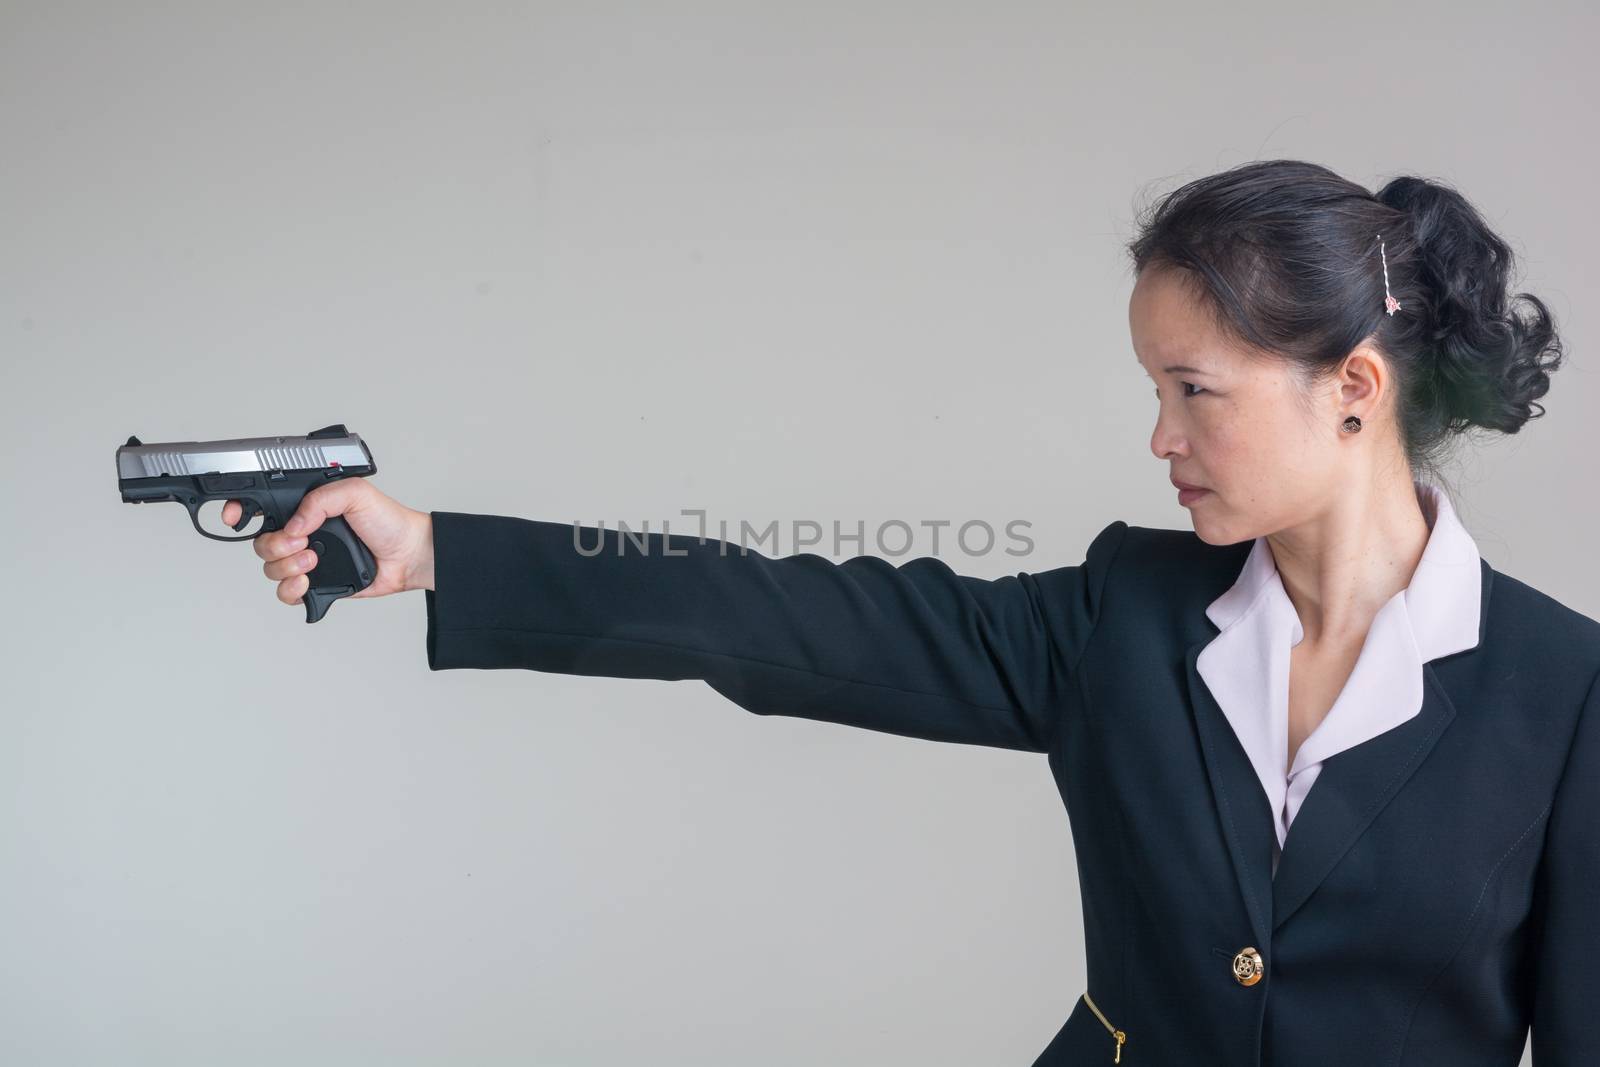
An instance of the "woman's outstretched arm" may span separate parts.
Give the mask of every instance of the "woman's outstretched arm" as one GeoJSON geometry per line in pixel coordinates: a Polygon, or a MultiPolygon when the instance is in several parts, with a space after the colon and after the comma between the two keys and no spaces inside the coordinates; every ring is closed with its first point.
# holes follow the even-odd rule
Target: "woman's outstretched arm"
{"type": "Polygon", "coordinates": [[[837,563],[811,552],[773,559],[724,541],[692,535],[628,532],[506,516],[432,511],[432,567],[426,590],[428,664],[432,670],[516,668],[591,676],[701,680],[747,711],[829,721],[917,738],[1043,752],[1051,743],[1080,659],[1096,627],[1106,576],[1128,526],[1111,522],[1092,541],[1083,564],[989,580],[960,575],[936,557],[920,557],[897,565],[877,557],[856,557],[837,563]]]}

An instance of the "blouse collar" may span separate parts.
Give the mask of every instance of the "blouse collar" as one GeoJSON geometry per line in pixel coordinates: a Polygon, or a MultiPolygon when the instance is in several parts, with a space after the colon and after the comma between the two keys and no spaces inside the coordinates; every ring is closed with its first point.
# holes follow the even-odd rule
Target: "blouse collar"
{"type": "Polygon", "coordinates": [[[1376,614],[1349,679],[1320,724],[1301,745],[1287,774],[1287,716],[1290,651],[1304,636],[1298,615],[1284,588],[1266,537],[1257,537],[1236,582],[1206,608],[1206,614],[1221,630],[1198,655],[1197,669],[1228,718],[1268,792],[1274,811],[1282,811],[1287,777],[1407,721],[1422,709],[1424,663],[1478,645],[1482,580],[1478,549],[1441,487],[1413,481],[1425,517],[1431,516],[1429,539],[1408,587],[1396,593],[1376,614]]]}

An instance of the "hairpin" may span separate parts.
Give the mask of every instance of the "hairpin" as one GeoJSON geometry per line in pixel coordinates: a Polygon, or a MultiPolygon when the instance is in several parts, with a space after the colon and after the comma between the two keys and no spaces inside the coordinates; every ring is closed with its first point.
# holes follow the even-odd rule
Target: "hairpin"
{"type": "Polygon", "coordinates": [[[1386,254],[1381,233],[1377,235],[1380,240],[1380,254],[1382,258],[1385,289],[1386,296],[1385,305],[1388,314],[1392,316],[1402,305],[1393,297],[1389,290],[1389,282],[1387,268],[1386,254]]]}

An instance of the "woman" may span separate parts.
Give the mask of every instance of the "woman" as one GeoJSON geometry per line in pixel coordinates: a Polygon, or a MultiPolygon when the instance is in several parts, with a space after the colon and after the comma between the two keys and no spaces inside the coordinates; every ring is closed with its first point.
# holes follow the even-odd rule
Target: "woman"
{"type": "Polygon", "coordinates": [[[341,514],[379,559],[379,579],[359,597],[424,588],[430,668],[519,668],[599,676],[702,680],[748,711],[824,720],[914,737],[1046,753],[1071,820],[1084,904],[1088,986],[1036,1064],[1509,1067],[1519,1061],[1530,1026],[1537,1067],[1600,1062],[1600,624],[1483,562],[1432,473],[1446,444],[1472,426],[1514,434],[1530,416],[1562,354],[1546,307],[1528,294],[1506,299],[1511,252],[1458,193],[1438,183],[1399,177],[1375,194],[1311,163],[1268,160],[1185,184],[1145,215],[1131,250],[1137,277],[1129,307],[1133,347],[1159,398],[1152,445],[1191,512],[1194,532],[1107,524],[1077,565],[986,580],[958,575],[938,559],[767,557],[686,535],[645,535],[647,553],[611,532],[511,517],[408,510],[357,478],[308,494],[292,525],[255,541],[281,601],[297,604],[314,561],[305,534],[341,514]]]}

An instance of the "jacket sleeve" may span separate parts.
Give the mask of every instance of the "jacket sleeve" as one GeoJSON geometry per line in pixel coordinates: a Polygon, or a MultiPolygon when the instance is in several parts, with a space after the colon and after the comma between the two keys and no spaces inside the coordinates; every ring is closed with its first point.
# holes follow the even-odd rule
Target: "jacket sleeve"
{"type": "Polygon", "coordinates": [[[1600,679],[1598,675],[1589,690],[1551,810],[1545,845],[1537,875],[1532,919],[1533,949],[1530,971],[1534,988],[1531,1024],[1531,1061],[1534,1067],[1575,1067],[1600,1063],[1600,679]]]}
{"type": "Polygon", "coordinates": [[[428,664],[431,670],[518,668],[567,674],[671,680],[697,679],[751,713],[811,718],[917,738],[1039,752],[1048,751],[1077,665],[1097,623],[1107,573],[1129,527],[1113,521],[1093,539],[1083,564],[987,580],[958,574],[936,557],[918,557],[898,565],[866,555],[836,563],[812,552],[773,559],[729,542],[687,534],[641,533],[503,516],[433,511],[434,589],[426,591],[428,664]]]}

